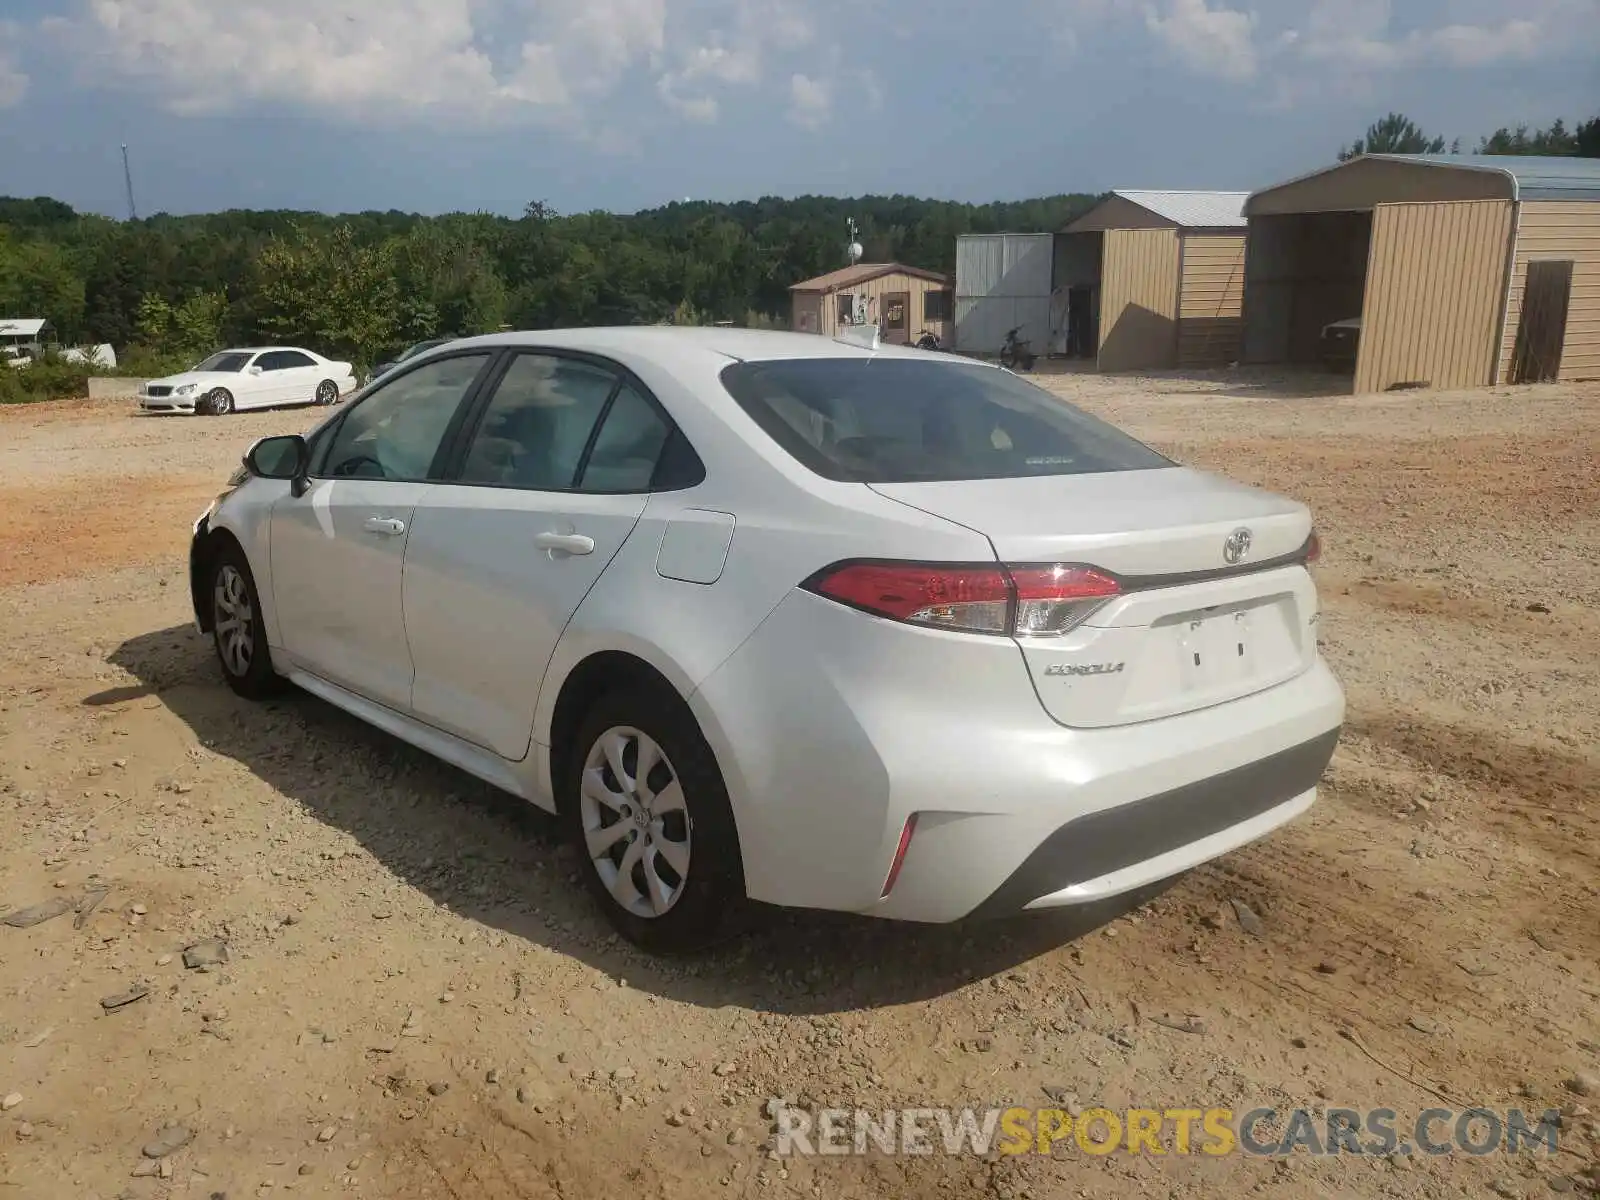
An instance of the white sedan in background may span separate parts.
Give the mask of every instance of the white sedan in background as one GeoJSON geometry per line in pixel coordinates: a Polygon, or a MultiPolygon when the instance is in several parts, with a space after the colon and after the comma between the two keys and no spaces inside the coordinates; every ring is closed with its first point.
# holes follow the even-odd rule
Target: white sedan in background
{"type": "Polygon", "coordinates": [[[455,341],[399,366],[310,433],[258,440],[224,492],[196,523],[189,557],[193,610],[235,692],[260,697],[285,679],[452,764],[559,815],[581,855],[586,882],[621,933],[650,950],[691,950],[719,937],[746,900],[935,923],[1085,903],[1162,880],[1265,835],[1308,809],[1343,725],[1344,693],[1318,651],[1317,538],[1303,504],[1182,466],[1006,370],[952,356],[795,334],[723,329],[640,328],[503,334],[455,341]]]}
{"type": "Polygon", "coordinates": [[[357,386],[351,363],[327,359],[303,348],[271,347],[221,350],[185,373],[148,381],[137,396],[143,412],[179,412],[224,415],[240,410],[307,404],[330,405],[357,386]]]}

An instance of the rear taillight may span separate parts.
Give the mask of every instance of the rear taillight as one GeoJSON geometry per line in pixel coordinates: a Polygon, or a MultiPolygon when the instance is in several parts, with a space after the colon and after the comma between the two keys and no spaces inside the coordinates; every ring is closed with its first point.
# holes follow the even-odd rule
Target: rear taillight
{"type": "Polygon", "coordinates": [[[1320,538],[1317,532],[1313,527],[1307,541],[1305,559],[1307,564],[1316,563],[1320,558],[1322,548],[1320,538]]]}
{"type": "Polygon", "coordinates": [[[1109,599],[1121,593],[1118,581],[1090,567],[1071,565],[1049,566],[1013,566],[1008,569],[1016,591],[1017,601],[1012,631],[1018,636],[1059,636],[1074,628],[1109,599]]]}
{"type": "Polygon", "coordinates": [[[818,594],[879,616],[913,624],[969,632],[1032,637],[1058,636],[1070,631],[1107,600],[1121,593],[1116,579],[1092,567],[1073,565],[962,566],[893,562],[846,563],[824,571],[801,586],[818,594]]]}

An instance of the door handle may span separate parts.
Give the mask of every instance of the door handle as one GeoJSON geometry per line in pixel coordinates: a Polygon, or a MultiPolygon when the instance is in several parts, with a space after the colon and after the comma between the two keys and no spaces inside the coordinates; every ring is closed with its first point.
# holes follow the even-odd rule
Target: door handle
{"type": "Polygon", "coordinates": [[[373,516],[365,519],[363,523],[363,528],[366,532],[389,536],[398,536],[405,532],[406,526],[404,522],[397,519],[373,516]]]}
{"type": "Polygon", "coordinates": [[[591,554],[596,547],[593,538],[578,534],[564,534],[552,532],[544,532],[534,537],[534,544],[539,548],[553,553],[557,551],[577,555],[591,554]]]}

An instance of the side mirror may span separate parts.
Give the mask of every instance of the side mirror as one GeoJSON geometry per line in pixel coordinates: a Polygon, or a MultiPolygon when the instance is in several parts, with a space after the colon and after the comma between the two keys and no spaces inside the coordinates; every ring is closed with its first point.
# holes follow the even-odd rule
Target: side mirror
{"type": "Polygon", "coordinates": [[[263,368],[258,365],[253,365],[248,368],[248,373],[253,376],[260,376],[263,372],[263,368]]]}
{"type": "Polygon", "coordinates": [[[261,478],[299,480],[309,465],[309,449],[305,438],[298,434],[265,437],[254,443],[244,457],[244,465],[251,474],[261,478]]]}

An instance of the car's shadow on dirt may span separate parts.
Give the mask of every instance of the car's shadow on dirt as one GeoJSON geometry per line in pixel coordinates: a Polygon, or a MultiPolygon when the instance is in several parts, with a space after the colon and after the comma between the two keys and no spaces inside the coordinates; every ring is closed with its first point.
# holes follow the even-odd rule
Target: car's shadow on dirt
{"type": "Polygon", "coordinates": [[[768,910],[759,913],[752,929],[711,953],[688,960],[649,959],[615,936],[576,876],[581,863],[546,813],[440,762],[308,694],[291,690],[281,699],[258,705],[235,698],[219,678],[209,641],[187,626],[132,637],[109,656],[141,682],[84,698],[85,705],[106,705],[154,694],[212,752],[233,759],[324,823],[351,835],[397,877],[456,914],[568,954],[644,990],[707,1007],[733,1005],[774,1012],[810,1014],[901,1004],[945,993],[1010,969],[1097,929],[1164,889],[1160,887],[1110,903],[978,924],[918,926],[833,914],[768,910]]]}

